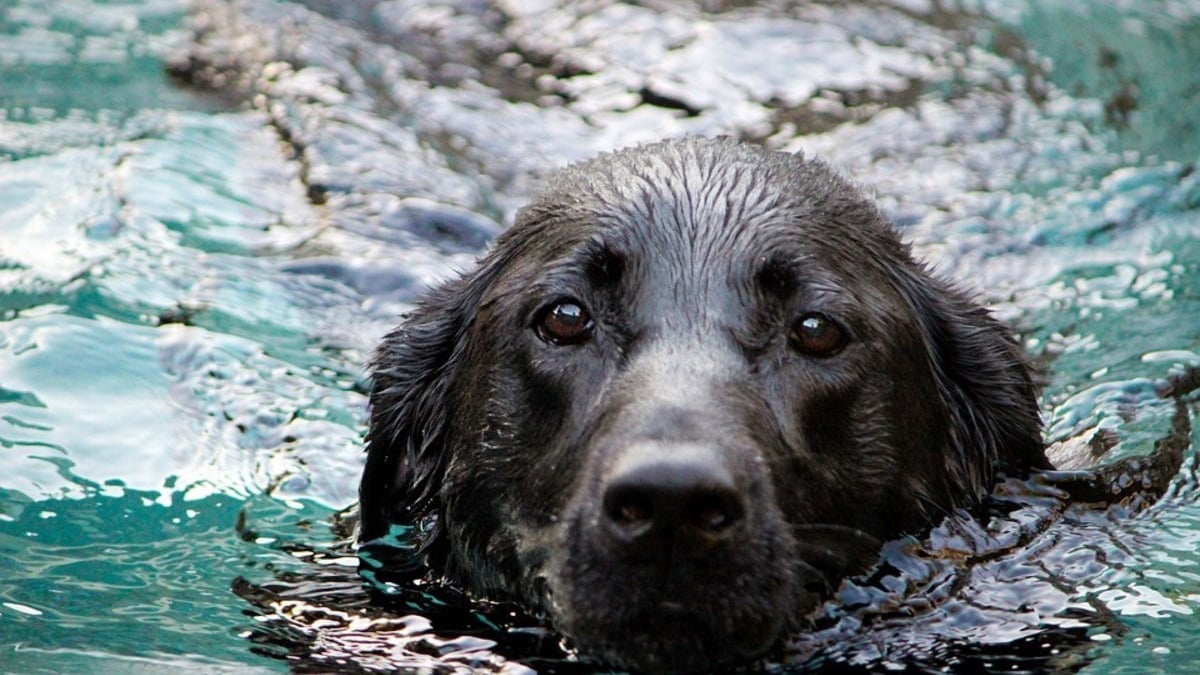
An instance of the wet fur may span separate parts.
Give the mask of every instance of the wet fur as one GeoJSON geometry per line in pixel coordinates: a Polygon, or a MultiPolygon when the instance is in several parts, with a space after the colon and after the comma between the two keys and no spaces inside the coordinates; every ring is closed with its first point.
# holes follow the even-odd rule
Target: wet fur
{"type": "Polygon", "coordinates": [[[1030,369],[1007,330],[972,300],[916,262],[869,199],[819,161],[722,140],[687,139],[606,154],[564,170],[525,208],[475,269],[433,289],[384,341],[374,359],[367,463],[361,485],[362,541],[384,536],[392,523],[421,524],[424,562],[478,595],[515,600],[543,611],[586,652],[624,667],[690,669],[760,654],[801,619],[841,578],[870,560],[881,541],[926,527],[954,509],[973,504],[991,488],[998,472],[1021,474],[1046,465],[1030,369]],[[594,534],[598,500],[615,463],[634,447],[655,449],[665,444],[701,444],[720,458],[753,508],[737,541],[666,566],[630,562],[594,534]],[[548,346],[530,328],[539,308],[563,296],[582,300],[595,317],[596,338],[583,346],[548,346]],[[816,360],[795,352],[786,336],[791,320],[815,308],[846,323],[854,339],[838,356],[816,360]]]}

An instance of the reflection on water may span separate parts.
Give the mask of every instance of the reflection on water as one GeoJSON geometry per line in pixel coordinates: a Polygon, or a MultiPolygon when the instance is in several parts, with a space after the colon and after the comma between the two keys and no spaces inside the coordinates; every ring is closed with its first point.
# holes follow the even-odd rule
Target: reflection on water
{"type": "Polygon", "coordinates": [[[375,342],[423,286],[470,262],[550,169],[601,150],[669,135],[722,133],[828,157],[866,185],[922,255],[977,289],[1020,333],[1047,373],[1042,405],[1055,455],[1067,469],[1145,455],[1170,438],[1184,451],[1183,466],[1156,505],[1138,502],[1144,471],[1108,476],[1130,499],[1104,509],[1079,484],[1005,484],[985,512],[949,521],[924,538],[891,543],[872,574],[844,586],[813,628],[771,657],[807,669],[829,666],[1186,671],[1200,661],[1192,636],[1199,630],[1196,394],[1164,398],[1163,381],[1200,364],[1200,182],[1196,76],[1183,66],[1200,59],[1200,3],[1190,0],[1098,2],[659,3],[556,7],[554,3],[201,1],[188,24],[184,0],[47,3],[19,0],[0,9],[0,663],[13,672],[108,670],[384,669],[399,663],[445,671],[585,670],[544,625],[511,607],[479,604],[437,584],[382,579],[365,588],[330,517],[354,500],[365,402],[361,365],[375,342]]]}

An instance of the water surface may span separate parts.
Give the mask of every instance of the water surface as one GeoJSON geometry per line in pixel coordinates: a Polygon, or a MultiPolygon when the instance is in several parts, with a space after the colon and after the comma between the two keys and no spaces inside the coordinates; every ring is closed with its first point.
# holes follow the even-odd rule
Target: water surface
{"type": "Polygon", "coordinates": [[[877,577],[853,583],[826,609],[821,630],[789,643],[784,659],[797,669],[836,666],[1187,672],[1200,663],[1198,524],[1196,398],[1162,399],[1156,383],[1200,361],[1200,138],[1196,126],[1200,79],[1183,65],[1200,61],[1200,2],[968,2],[952,12],[920,0],[867,3],[657,3],[562,10],[552,3],[284,2],[199,3],[192,19],[183,1],[17,3],[0,8],[0,667],[12,672],[383,669],[399,664],[445,670],[585,669],[536,621],[511,608],[471,604],[446,587],[387,588],[372,606],[330,518],[354,501],[365,411],[363,364],[373,345],[422,288],[471,262],[550,169],[611,147],[683,133],[725,134],[827,157],[869,188],[921,255],[978,291],[1020,334],[1046,372],[1042,409],[1060,458],[1080,466],[1146,453],[1186,422],[1185,466],[1160,503],[1068,507],[1053,490],[1017,485],[979,522],[959,521],[887,548],[877,577]]]}

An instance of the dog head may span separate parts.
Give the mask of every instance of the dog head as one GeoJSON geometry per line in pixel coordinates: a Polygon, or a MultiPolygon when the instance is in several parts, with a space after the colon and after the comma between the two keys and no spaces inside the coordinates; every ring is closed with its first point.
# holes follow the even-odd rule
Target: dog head
{"type": "Polygon", "coordinates": [[[882,540],[920,528],[987,493],[997,472],[1021,473],[1044,465],[1035,392],[1026,363],[1005,329],[961,292],[932,276],[912,256],[871,202],[821,162],[722,140],[687,139],[619,151],[565,169],[522,212],[475,269],[434,289],[383,343],[374,360],[368,456],[361,486],[362,539],[381,537],[392,523],[424,522],[427,562],[477,594],[518,600],[546,612],[585,651],[624,667],[691,669],[762,653],[847,574],[870,562],[882,540]]]}

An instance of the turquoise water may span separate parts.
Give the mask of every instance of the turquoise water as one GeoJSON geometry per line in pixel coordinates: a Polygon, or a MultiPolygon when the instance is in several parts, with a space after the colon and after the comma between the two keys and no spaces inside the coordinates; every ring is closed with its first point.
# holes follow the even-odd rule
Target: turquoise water
{"type": "MultiPolygon", "coordinates": [[[[252,91],[207,91],[169,78],[164,63],[192,43],[183,0],[47,3],[19,0],[0,6],[0,669],[7,672],[250,671],[347,662],[368,669],[391,663],[500,670],[562,654],[517,630],[491,655],[495,634],[472,638],[509,611],[490,607],[435,631],[408,617],[385,653],[355,640],[379,626],[356,614],[365,601],[329,518],[354,501],[366,405],[362,364],[376,341],[424,284],[467,262],[536,184],[542,169],[606,147],[667,134],[727,132],[826,155],[867,184],[921,253],[977,288],[1016,327],[1047,373],[1043,404],[1050,442],[1111,430],[1117,440],[1105,458],[1145,454],[1171,427],[1175,408],[1155,395],[1154,382],[1200,362],[1200,136],[1200,77],[1183,64],[1200,63],[1200,2],[978,2],[983,16],[924,14],[921,1],[895,16],[858,12],[803,15],[794,30],[823,44],[808,63],[788,24],[727,10],[702,17],[638,8],[599,17],[515,11],[501,34],[510,53],[561,50],[580,61],[557,72],[540,61],[525,75],[448,65],[487,55],[497,27],[467,11],[420,14],[386,2],[366,19],[327,3],[246,3],[238,69],[258,77],[252,91]],[[739,72],[739,41],[747,35],[776,51],[770,66],[739,72]],[[640,77],[658,97],[637,105],[640,77]],[[805,63],[804,88],[783,64],[805,63]],[[619,18],[628,42],[602,27],[619,18]],[[291,37],[253,27],[288,25],[291,37]],[[876,49],[860,60],[838,49],[876,49]],[[697,70],[706,53],[719,65],[697,70]]],[[[1105,618],[1084,623],[1086,647],[1070,652],[1093,672],[1184,672],[1200,664],[1200,499],[1192,455],[1200,443],[1195,394],[1184,403],[1192,422],[1187,466],[1162,503],[1137,513],[1080,509],[1053,523],[1040,539],[974,569],[960,596],[917,622],[917,632],[986,643],[1007,666],[1028,626],[1065,621],[1054,608],[1087,606],[1105,618]],[[1019,570],[1038,566],[1059,580],[1058,590],[1021,590],[1019,570]],[[1001,611],[1013,595],[1035,609],[1001,611]]],[[[845,640],[862,655],[896,637],[882,629],[845,640]]],[[[403,610],[441,621],[435,592],[403,610]]]]}

